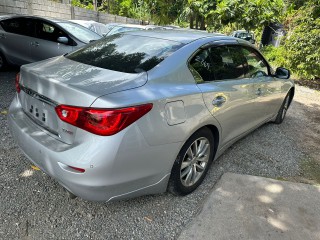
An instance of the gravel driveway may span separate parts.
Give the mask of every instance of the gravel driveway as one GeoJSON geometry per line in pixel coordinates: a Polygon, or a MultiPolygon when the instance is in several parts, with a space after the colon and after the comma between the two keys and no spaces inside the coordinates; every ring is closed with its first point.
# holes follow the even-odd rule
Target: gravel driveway
{"type": "Polygon", "coordinates": [[[30,166],[13,141],[9,133],[6,117],[8,107],[15,93],[14,86],[14,70],[8,72],[0,73],[0,216],[0,239],[174,239],[178,236],[182,229],[195,215],[201,206],[203,201],[222,174],[226,172],[240,173],[282,179],[315,183],[320,183],[318,177],[320,159],[319,155],[320,149],[320,93],[312,90],[297,86],[296,96],[286,119],[282,125],[266,124],[235,144],[213,164],[203,184],[191,195],[184,197],[177,197],[167,193],[161,195],[147,196],[129,200],[109,203],[96,203],[84,201],[80,199],[69,200],[62,188],[53,180],[41,172],[32,170],[30,166]]]}

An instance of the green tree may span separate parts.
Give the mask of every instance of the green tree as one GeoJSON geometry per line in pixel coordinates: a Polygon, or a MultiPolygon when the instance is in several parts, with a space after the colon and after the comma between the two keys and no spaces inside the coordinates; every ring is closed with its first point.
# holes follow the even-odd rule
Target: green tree
{"type": "Polygon", "coordinates": [[[283,0],[272,0],[268,1],[262,0],[218,0],[217,7],[208,14],[215,19],[218,20],[221,25],[235,24],[238,29],[243,28],[249,31],[260,27],[268,25],[273,22],[279,22],[283,14],[284,8],[284,4],[283,0]]]}
{"type": "Polygon", "coordinates": [[[286,58],[286,65],[291,69],[299,76],[310,79],[320,78],[320,1],[310,1],[296,11],[293,12],[287,19],[288,24],[289,28],[287,38],[284,45],[286,58]]]}
{"type": "Polygon", "coordinates": [[[183,6],[182,4],[183,10],[180,17],[184,18],[184,20],[189,21],[189,26],[192,30],[194,28],[203,30],[206,29],[208,13],[216,8],[216,1],[214,0],[185,0],[183,6]]]}

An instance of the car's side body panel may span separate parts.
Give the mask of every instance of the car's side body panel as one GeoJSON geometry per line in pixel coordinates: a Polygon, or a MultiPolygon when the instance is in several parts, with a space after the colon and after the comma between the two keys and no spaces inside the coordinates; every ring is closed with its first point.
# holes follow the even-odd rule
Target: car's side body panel
{"type": "Polygon", "coordinates": [[[25,64],[31,62],[32,62],[31,50],[31,46],[30,44],[35,38],[28,36],[20,35],[7,32],[3,31],[5,30],[0,30],[0,51],[6,56],[6,60],[11,64],[25,64]]]}
{"type": "MultiPolygon", "coordinates": [[[[0,27],[0,51],[5,57],[9,64],[20,65],[26,64],[61,55],[68,53],[85,45],[86,44],[73,35],[65,29],[60,26],[54,21],[38,17],[28,16],[8,16],[1,17],[0,21],[4,23],[8,23],[7,30],[16,23],[18,27],[21,23],[21,26],[16,29],[17,32],[5,31],[4,27],[0,27]],[[47,27],[50,26],[54,27],[58,38],[59,33],[68,39],[70,43],[60,43],[55,39],[48,40],[46,36],[42,36],[39,32],[43,30],[42,23],[47,24],[47,27]]],[[[50,31],[47,35],[51,35],[50,31]]]]}
{"type": "MultiPolygon", "coordinates": [[[[68,128],[74,136],[71,142],[67,138],[51,136],[25,113],[23,93],[16,97],[10,107],[8,117],[9,124],[13,137],[33,164],[39,166],[42,170],[58,180],[64,187],[78,196],[88,200],[105,201],[161,192],[165,191],[173,165],[180,150],[187,140],[199,129],[206,126],[214,126],[218,135],[215,140],[219,141],[215,158],[219,156],[234,142],[267,121],[271,120],[276,116],[284,97],[294,85],[290,80],[280,80],[270,76],[264,79],[242,79],[201,83],[197,82],[189,68],[188,59],[202,46],[218,40],[222,45],[226,36],[205,37],[186,44],[149,71],[136,74],[128,74],[95,67],[68,60],[61,57],[22,67],[21,76],[21,85],[32,89],[39,94],[46,96],[58,104],[74,105],[95,108],[120,108],[148,103],[154,104],[151,111],[121,131],[111,136],[99,136],[68,124],[62,125],[61,119],[56,119],[58,128],[68,128]],[[213,100],[219,96],[225,97],[226,102],[218,108],[212,105],[213,100]],[[75,172],[69,166],[86,169],[84,173],[75,172]],[[256,94],[257,88],[262,88],[261,94],[256,94]]],[[[179,35],[172,34],[172,38],[179,39],[179,35]]]]}

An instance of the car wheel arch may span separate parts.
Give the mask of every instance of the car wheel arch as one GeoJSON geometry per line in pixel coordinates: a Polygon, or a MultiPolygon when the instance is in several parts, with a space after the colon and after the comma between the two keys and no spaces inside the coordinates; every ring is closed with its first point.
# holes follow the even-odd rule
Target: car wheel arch
{"type": "MultiPolygon", "coordinates": [[[[214,139],[214,156],[215,156],[218,149],[219,144],[220,140],[220,132],[218,127],[212,124],[207,124],[198,128],[190,133],[183,143],[181,147],[189,140],[192,135],[204,128],[208,128],[213,135],[214,139]]],[[[180,152],[180,149],[179,150],[180,152]]]]}
{"type": "Polygon", "coordinates": [[[295,87],[291,87],[293,88],[290,88],[289,93],[289,98],[290,96],[289,103],[289,107],[291,105],[295,92],[295,87]]]}
{"type": "Polygon", "coordinates": [[[4,69],[8,63],[7,57],[6,56],[0,48],[0,57],[2,57],[3,64],[0,68],[0,69],[4,69]]]}

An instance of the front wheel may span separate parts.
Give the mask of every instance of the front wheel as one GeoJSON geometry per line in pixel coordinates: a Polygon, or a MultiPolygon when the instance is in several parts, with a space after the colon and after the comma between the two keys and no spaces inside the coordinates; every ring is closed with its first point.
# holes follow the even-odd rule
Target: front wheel
{"type": "Polygon", "coordinates": [[[286,115],[288,109],[290,105],[290,93],[288,93],[285,98],[283,103],[279,111],[275,121],[273,122],[280,125],[283,121],[286,115]]]}
{"type": "Polygon", "coordinates": [[[168,189],[171,193],[178,195],[185,195],[190,193],[196,189],[200,185],[204,178],[213,159],[214,147],[214,138],[211,131],[207,128],[202,128],[191,136],[188,140],[183,146],[178,155],[173,166],[169,182],[168,189]]]}

